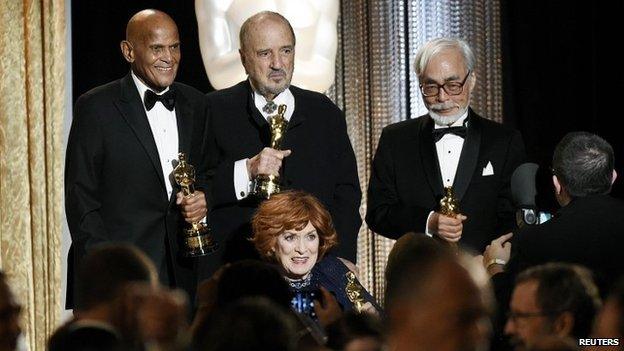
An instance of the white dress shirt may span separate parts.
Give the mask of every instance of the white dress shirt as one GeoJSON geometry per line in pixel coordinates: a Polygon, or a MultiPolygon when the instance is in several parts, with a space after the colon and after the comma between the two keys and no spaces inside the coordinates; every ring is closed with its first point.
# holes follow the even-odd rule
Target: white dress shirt
{"type": "MultiPolygon", "coordinates": [[[[148,90],[153,90],[140,81],[138,77],[132,71],[132,78],[136,86],[142,101],[142,105],[146,113],[158,152],[166,187],[167,195],[170,200],[173,189],[172,179],[171,175],[173,171],[173,161],[178,159],[179,144],[177,122],[175,108],[171,112],[158,100],[152,109],[147,111],[143,102],[145,92],[148,90]]],[[[160,93],[154,92],[158,95],[161,95],[168,91],[168,87],[160,93]]]]}
{"type": "MultiPolygon", "coordinates": [[[[442,177],[442,182],[444,187],[452,186],[454,181],[460,157],[464,142],[464,138],[461,137],[454,134],[448,133],[443,136],[435,145],[440,168],[440,173],[442,177]]],[[[467,118],[468,112],[466,111],[458,120],[449,126],[440,126],[434,123],[434,128],[436,129],[459,126],[463,125],[466,118],[467,118]]],[[[434,233],[429,230],[428,223],[430,217],[434,211],[431,211],[427,219],[425,231],[427,235],[432,236],[434,233]]]]}
{"type": "MultiPolygon", "coordinates": [[[[234,185],[237,201],[245,198],[249,195],[251,183],[247,169],[247,162],[248,158],[234,162],[234,185]]],[[[294,97],[289,89],[287,89],[274,98],[273,101],[277,106],[285,104],[287,108],[284,117],[288,122],[294,113],[295,105],[295,101],[294,97]]],[[[271,116],[277,114],[277,110],[270,114],[263,111],[263,107],[267,104],[266,98],[256,92],[253,92],[254,105],[266,120],[271,116]]]]}

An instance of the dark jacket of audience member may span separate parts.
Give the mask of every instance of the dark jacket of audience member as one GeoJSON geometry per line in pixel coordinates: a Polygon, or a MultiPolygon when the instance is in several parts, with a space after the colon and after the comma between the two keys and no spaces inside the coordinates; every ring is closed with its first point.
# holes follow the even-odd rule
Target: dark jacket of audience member
{"type": "Polygon", "coordinates": [[[580,264],[593,271],[602,294],[624,273],[624,261],[620,258],[624,242],[624,201],[613,198],[608,195],[616,178],[613,149],[604,139],[589,133],[579,132],[566,135],[556,147],[553,158],[554,183],[557,198],[562,207],[550,221],[536,226],[527,226],[515,232],[512,241],[512,255],[510,261],[505,268],[512,280],[514,275],[528,267],[548,262],[566,262],[580,264]]]}

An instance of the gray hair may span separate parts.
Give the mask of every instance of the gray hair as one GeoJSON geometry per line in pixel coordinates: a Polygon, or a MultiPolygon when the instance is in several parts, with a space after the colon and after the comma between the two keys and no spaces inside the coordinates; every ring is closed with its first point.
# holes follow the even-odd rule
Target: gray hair
{"type": "Polygon", "coordinates": [[[554,152],[552,164],[553,171],[570,196],[576,198],[596,194],[608,194],[611,190],[615,162],[613,148],[609,143],[599,136],[586,132],[570,132],[557,145],[554,152]]]}
{"type": "Polygon", "coordinates": [[[414,68],[418,77],[420,77],[432,58],[436,55],[445,50],[453,49],[459,51],[463,58],[466,70],[473,72],[476,61],[475,55],[469,45],[463,40],[455,38],[437,38],[426,43],[417,51],[414,63],[414,68]]]}

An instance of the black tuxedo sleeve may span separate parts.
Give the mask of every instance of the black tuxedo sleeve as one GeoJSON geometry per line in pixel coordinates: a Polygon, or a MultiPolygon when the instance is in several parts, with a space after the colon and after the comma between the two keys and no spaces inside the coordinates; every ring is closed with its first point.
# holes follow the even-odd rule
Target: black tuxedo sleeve
{"type": "Polygon", "coordinates": [[[421,232],[425,230],[427,218],[432,209],[419,206],[414,204],[410,205],[404,204],[400,197],[396,186],[395,161],[394,154],[401,151],[393,149],[392,138],[388,136],[386,129],[382,133],[374,159],[368,191],[368,196],[366,220],[369,227],[375,232],[392,239],[396,239],[408,232],[421,232]]]}
{"type": "Polygon", "coordinates": [[[348,136],[345,118],[340,111],[336,108],[338,116],[338,122],[335,139],[337,143],[336,149],[337,155],[335,175],[336,179],[335,188],[333,196],[333,205],[330,209],[336,230],[339,236],[339,246],[334,249],[334,253],[338,256],[355,262],[357,254],[357,240],[362,221],[359,211],[361,200],[361,190],[357,170],[357,164],[354,152],[348,136]]]}
{"type": "Polygon", "coordinates": [[[498,217],[497,224],[496,236],[510,232],[517,228],[515,217],[515,208],[511,193],[511,177],[516,168],[522,164],[526,159],[524,144],[520,133],[516,130],[509,140],[507,147],[507,157],[503,169],[501,187],[498,193],[497,216],[498,217]]]}
{"type": "Polygon", "coordinates": [[[99,185],[101,181],[101,171],[104,157],[102,133],[99,126],[98,108],[86,98],[82,96],[76,103],[67,147],[65,169],[65,197],[66,215],[73,244],[80,250],[86,249],[98,243],[108,241],[108,235],[100,214],[101,202],[99,185]]]}

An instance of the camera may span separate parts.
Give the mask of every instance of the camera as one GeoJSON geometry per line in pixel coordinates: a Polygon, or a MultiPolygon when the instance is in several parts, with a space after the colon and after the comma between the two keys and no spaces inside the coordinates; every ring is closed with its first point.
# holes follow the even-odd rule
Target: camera
{"type": "Polygon", "coordinates": [[[292,308],[299,313],[304,314],[308,316],[314,320],[318,320],[317,319],[314,308],[315,301],[314,300],[319,298],[320,292],[317,288],[312,290],[303,290],[295,292],[293,297],[291,301],[292,308]]]}

